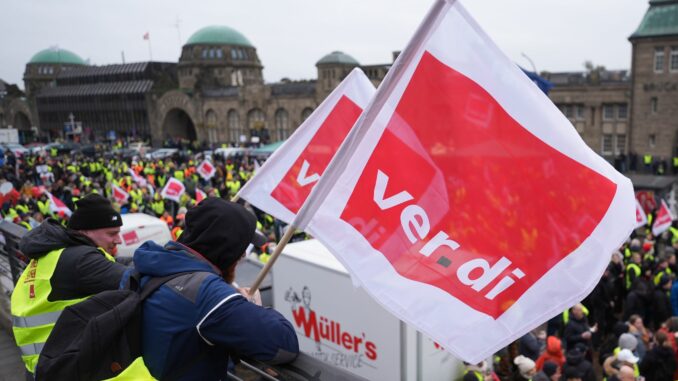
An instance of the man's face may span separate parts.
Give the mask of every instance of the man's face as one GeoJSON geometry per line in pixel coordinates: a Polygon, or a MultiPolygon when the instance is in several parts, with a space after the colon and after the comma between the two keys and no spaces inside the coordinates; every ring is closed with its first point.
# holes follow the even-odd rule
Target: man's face
{"type": "Polygon", "coordinates": [[[120,237],[119,235],[120,231],[120,227],[111,227],[109,228],[105,228],[93,230],[86,230],[81,232],[92,240],[97,246],[102,248],[110,254],[115,254],[116,250],[116,246],[121,243],[120,237]]]}
{"type": "Polygon", "coordinates": [[[578,305],[572,308],[572,310],[573,316],[577,319],[581,319],[584,315],[581,306],[578,305]]]}

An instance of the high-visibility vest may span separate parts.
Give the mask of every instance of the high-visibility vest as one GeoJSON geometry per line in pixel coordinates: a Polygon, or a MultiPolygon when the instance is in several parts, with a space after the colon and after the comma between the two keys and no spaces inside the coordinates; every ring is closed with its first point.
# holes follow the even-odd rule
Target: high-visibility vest
{"type": "Polygon", "coordinates": [[[678,241],[678,229],[673,227],[670,227],[669,229],[672,235],[671,240],[672,245],[676,244],[678,241]]]}
{"type": "Polygon", "coordinates": [[[185,178],[184,176],[184,172],[180,170],[176,170],[174,173],[174,177],[180,181],[182,181],[183,182],[185,178]]]}
{"type": "Polygon", "coordinates": [[[141,190],[139,189],[131,189],[129,192],[130,195],[134,202],[138,204],[141,204],[143,200],[143,194],[141,190]]]}
{"type": "MultiPolygon", "coordinates": [[[[476,377],[478,380],[479,381],[484,381],[484,377],[482,373],[478,371],[472,371],[472,372],[476,377]]],[[[467,369],[464,373],[465,376],[469,371],[467,369]]]]}
{"type": "Polygon", "coordinates": [[[630,275],[630,271],[634,271],[635,273],[635,278],[641,277],[640,276],[642,272],[641,267],[634,263],[631,263],[627,265],[626,272],[626,288],[627,290],[631,288],[632,284],[631,283],[630,275]]]}
{"type": "MultiPolygon", "coordinates": [[[[564,325],[568,325],[567,324],[569,321],[569,316],[570,310],[568,307],[563,313],[562,318],[564,325]]],[[[589,315],[589,311],[587,307],[582,305],[582,310],[585,316],[587,316],[589,315]]]]}
{"type": "Polygon", "coordinates": [[[165,210],[164,201],[162,200],[156,200],[151,202],[151,209],[159,216],[163,214],[165,210]]]}
{"type": "Polygon", "coordinates": [[[133,363],[129,366],[121,373],[115,377],[108,379],[102,381],[145,381],[156,380],[151,374],[144,362],[143,357],[137,357],[133,363]]]}
{"type": "Polygon", "coordinates": [[[667,268],[659,272],[655,275],[653,280],[656,287],[657,286],[658,286],[660,282],[663,275],[671,275],[672,273],[671,269],[667,267],[667,268]]]}
{"type": "Polygon", "coordinates": [[[49,215],[50,211],[50,202],[47,200],[43,202],[43,201],[38,200],[37,203],[38,207],[40,212],[45,216],[49,215]]]}
{"type": "Polygon", "coordinates": [[[653,159],[652,155],[648,154],[647,154],[643,156],[643,161],[645,165],[649,165],[652,164],[652,159],[653,159]]]}
{"type": "Polygon", "coordinates": [[[678,168],[678,155],[677,157],[673,157],[672,159],[673,165],[674,168],[678,168]]]}
{"type": "Polygon", "coordinates": [[[181,227],[177,226],[175,226],[171,231],[171,233],[172,239],[176,241],[181,235],[183,233],[183,229],[181,227]]]}
{"type": "MultiPolygon", "coordinates": [[[[37,364],[39,355],[53,328],[62,311],[67,307],[86,299],[82,298],[56,301],[49,301],[48,297],[52,291],[51,280],[59,259],[64,249],[57,249],[50,252],[38,259],[31,260],[19,279],[11,297],[11,310],[13,322],[13,330],[16,343],[22,353],[22,358],[27,369],[33,373],[37,364]]],[[[108,260],[115,261],[112,256],[100,249],[108,260]]]]}
{"type": "Polygon", "coordinates": [[[18,212],[20,213],[27,214],[29,211],[29,209],[27,205],[19,204],[18,203],[15,207],[18,212]]]}
{"type": "Polygon", "coordinates": [[[28,231],[32,230],[32,227],[29,222],[25,221],[22,221],[18,224],[20,225],[27,229],[28,231]]]}
{"type": "Polygon", "coordinates": [[[165,186],[166,182],[166,176],[164,175],[158,175],[156,179],[157,179],[158,187],[162,188],[163,187],[165,186]]]}

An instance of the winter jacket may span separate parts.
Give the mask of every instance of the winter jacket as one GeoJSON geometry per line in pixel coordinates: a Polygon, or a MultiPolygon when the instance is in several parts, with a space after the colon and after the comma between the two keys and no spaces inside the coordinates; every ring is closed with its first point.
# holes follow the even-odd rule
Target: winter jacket
{"type": "Polygon", "coordinates": [[[118,288],[122,276],[126,269],[124,265],[110,261],[97,249],[96,244],[87,237],[75,231],[67,229],[52,219],[48,219],[40,225],[26,234],[19,243],[19,250],[30,259],[37,259],[54,250],[65,248],[60,257],[51,280],[52,291],[48,297],[49,301],[76,299],[95,294],[107,290],[113,290],[118,288]]]}
{"type": "Polygon", "coordinates": [[[567,357],[565,365],[563,366],[562,373],[565,374],[569,368],[574,368],[576,372],[580,377],[582,381],[596,381],[596,376],[592,364],[584,358],[586,356],[583,352],[576,350],[572,350],[567,352],[567,357]]]}
{"type": "Polygon", "coordinates": [[[551,361],[562,367],[566,360],[562,350],[561,344],[561,340],[554,336],[549,336],[547,339],[546,349],[539,357],[536,362],[536,370],[542,370],[545,361],[551,361]]]}
{"type": "Polygon", "coordinates": [[[671,305],[669,297],[663,289],[656,288],[652,294],[651,303],[650,314],[652,326],[650,326],[656,329],[660,328],[662,323],[663,323],[672,316],[672,312],[671,305]]]}
{"type": "Polygon", "coordinates": [[[587,318],[585,316],[581,319],[576,319],[572,315],[570,319],[564,330],[563,337],[566,342],[566,346],[568,350],[575,347],[577,343],[584,343],[588,348],[590,340],[582,338],[582,334],[589,331],[589,327],[587,318]]]}
{"type": "Polygon", "coordinates": [[[142,287],[150,277],[161,277],[184,272],[193,272],[178,277],[164,284],[143,303],[143,356],[145,363],[154,377],[161,379],[170,375],[188,380],[218,380],[227,378],[229,356],[245,357],[270,363],[282,363],[292,361],[299,352],[296,334],[291,324],[277,311],[258,306],[250,302],[233,287],[225,282],[216,268],[201,255],[184,245],[171,241],[163,247],[148,241],[135,251],[134,262],[136,269],[142,276],[142,287]]]}
{"type": "Polygon", "coordinates": [[[647,352],[639,367],[640,373],[644,376],[646,381],[674,381],[673,375],[676,370],[676,362],[674,353],[671,347],[659,346],[647,352]]]}
{"type": "Polygon", "coordinates": [[[519,352],[520,354],[533,360],[536,360],[539,356],[540,352],[542,348],[542,345],[534,333],[530,332],[521,337],[519,343],[519,352]]]}

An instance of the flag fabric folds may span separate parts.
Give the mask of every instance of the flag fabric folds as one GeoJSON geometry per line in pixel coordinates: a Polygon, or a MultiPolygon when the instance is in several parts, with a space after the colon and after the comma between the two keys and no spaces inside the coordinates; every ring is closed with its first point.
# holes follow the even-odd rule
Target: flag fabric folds
{"type": "Polygon", "coordinates": [[[63,213],[68,216],[70,217],[72,215],[72,211],[58,198],[54,196],[48,191],[44,190],[47,195],[50,202],[50,211],[54,213],[63,213]]]}
{"type": "Polygon", "coordinates": [[[643,208],[637,199],[636,200],[636,226],[637,228],[642,227],[646,225],[648,221],[647,216],[643,208]]]}
{"type": "Polygon", "coordinates": [[[256,172],[255,176],[240,190],[239,196],[264,211],[289,224],[308,196],[334,155],[374,93],[374,86],[360,69],[354,69],[290,137],[256,172]]]}
{"type": "Polygon", "coordinates": [[[129,193],[126,191],[121,187],[114,183],[112,183],[112,193],[113,199],[117,202],[121,204],[125,204],[129,198],[129,193]]]}
{"type": "Polygon", "coordinates": [[[595,287],[611,256],[635,227],[634,198],[631,182],[586,146],[570,123],[545,95],[496,46],[457,0],[438,0],[377,91],[293,222],[323,242],[350,272],[357,283],[394,315],[425,333],[450,352],[470,363],[477,363],[550,318],[582,300],[595,287]]]}
{"type": "Polygon", "coordinates": [[[198,166],[196,170],[201,177],[206,180],[208,180],[212,177],[213,177],[216,172],[216,168],[214,166],[211,162],[207,160],[203,160],[198,166]]]}

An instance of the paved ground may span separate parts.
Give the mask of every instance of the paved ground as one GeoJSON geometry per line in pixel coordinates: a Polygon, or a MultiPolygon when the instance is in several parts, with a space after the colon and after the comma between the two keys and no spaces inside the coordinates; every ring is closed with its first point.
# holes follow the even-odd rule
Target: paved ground
{"type": "Polygon", "coordinates": [[[0,381],[25,381],[25,369],[21,360],[19,351],[15,344],[13,337],[4,329],[0,328],[0,381]]]}

